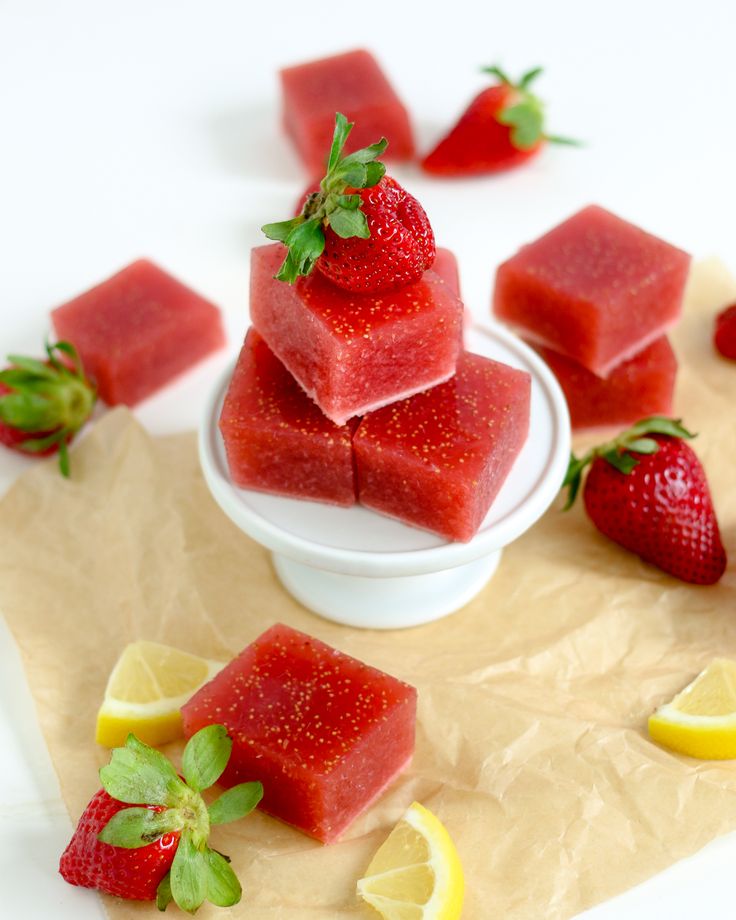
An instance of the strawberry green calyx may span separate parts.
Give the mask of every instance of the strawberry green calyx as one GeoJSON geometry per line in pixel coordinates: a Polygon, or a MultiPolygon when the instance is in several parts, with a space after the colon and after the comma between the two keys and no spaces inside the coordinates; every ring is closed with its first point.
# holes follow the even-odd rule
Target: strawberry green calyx
{"type": "Polygon", "coordinates": [[[518,150],[530,150],[542,141],[573,146],[579,146],[580,142],[569,138],[547,134],[544,129],[545,115],[543,101],[530,91],[530,86],[543,71],[540,66],[525,72],[516,84],[499,66],[484,67],[481,71],[492,75],[511,90],[509,102],[497,115],[497,120],[511,129],[510,140],[518,150]]]}
{"type": "Polygon", "coordinates": [[[341,238],[359,237],[365,239],[371,235],[365,215],[360,208],[361,195],[348,191],[372,187],[378,184],[385,174],[385,166],[376,159],[385,151],[388,144],[386,138],[343,157],[343,148],[354,124],[339,112],[335,118],[335,127],[325,175],[320,184],[320,190],[308,196],[301,214],[290,220],[264,225],[261,229],[269,239],[284,243],[289,251],[275,278],[293,284],[298,277],[310,274],[325,245],[324,227],[329,226],[341,238]]]}
{"type": "Polygon", "coordinates": [[[182,759],[183,779],[178,775],[170,761],[160,752],[129,735],[124,747],[114,749],[110,763],[99,771],[102,784],[109,796],[132,806],[118,811],[100,832],[99,839],[104,843],[129,849],[147,846],[165,834],[179,834],[179,842],[170,871],[159,884],[156,904],[162,912],[172,900],[183,910],[193,915],[206,899],[218,906],[230,906],[240,901],[242,890],[227,858],[208,846],[211,826],[237,820],[251,812],[262,798],[263,790],[259,782],[244,783],[230,789],[208,807],[200,793],[214,784],[225,769],[233,745],[224,726],[215,724],[201,729],[187,742],[182,759]]]}
{"type": "Polygon", "coordinates": [[[8,355],[7,360],[11,366],[0,372],[0,384],[9,391],[0,396],[0,422],[30,436],[17,446],[26,453],[39,453],[58,446],[60,470],[64,476],[69,476],[68,442],[90,417],[96,400],[96,389],[86,376],[80,357],[72,344],[61,341],[52,345],[46,344],[47,359],[43,361],[19,355],[8,355]]]}
{"type": "Polygon", "coordinates": [[[582,458],[578,458],[572,453],[562,488],[568,488],[567,500],[563,510],[568,510],[575,502],[582,480],[582,474],[586,467],[599,457],[604,459],[622,474],[629,474],[640,461],[634,454],[649,455],[656,453],[660,444],[650,436],[656,434],[685,439],[690,439],[696,436],[684,427],[681,420],[658,416],[653,416],[640,421],[614,439],[588,451],[582,458]]]}

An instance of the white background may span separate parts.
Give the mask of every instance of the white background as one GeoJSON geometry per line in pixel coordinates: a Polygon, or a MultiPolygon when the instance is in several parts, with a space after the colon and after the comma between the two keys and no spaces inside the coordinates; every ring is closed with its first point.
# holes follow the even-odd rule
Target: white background
{"type": "MultiPolygon", "coordinates": [[[[233,352],[247,325],[247,256],[263,222],[287,217],[307,178],[279,129],[277,67],[362,45],[375,51],[412,114],[423,150],[485,83],[477,68],[498,61],[514,75],[538,63],[548,68],[537,89],[549,102],[549,129],[585,140],[583,150],[551,149],[525,169],[487,180],[430,182],[411,166],[393,172],[426,206],[439,242],[457,251],[467,304],[479,320],[486,316],[494,268],[505,256],[584,204],[597,202],[700,256],[717,254],[736,270],[736,139],[735,11],[731,0],[691,2],[527,0],[523,3],[456,0],[446,4],[373,0],[358,2],[233,2],[60,0],[0,0],[0,351],[38,351],[48,327],[48,310],[141,255],[150,256],[224,308],[233,352]]],[[[70,830],[11,638],[0,628],[0,880],[3,918],[95,918],[99,909],[95,896],[68,887],[55,876],[56,862],[70,830]]],[[[733,916],[731,885],[736,839],[728,838],[635,890],[589,913],[591,920],[621,918],[733,916]]],[[[194,427],[208,387],[227,356],[222,353],[141,407],[137,415],[155,433],[194,427]]],[[[0,491],[8,487],[29,461],[1,452],[0,491]]]]}

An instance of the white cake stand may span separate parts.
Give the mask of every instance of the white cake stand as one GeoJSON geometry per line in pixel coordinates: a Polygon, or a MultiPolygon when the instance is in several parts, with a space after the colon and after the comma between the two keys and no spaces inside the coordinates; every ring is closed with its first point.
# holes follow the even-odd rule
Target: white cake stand
{"type": "Polygon", "coordinates": [[[419,625],[450,614],[470,601],[486,584],[499,564],[502,548],[525,532],[547,509],[560,489],[570,454],[570,425],[565,399],[553,375],[537,355],[503,327],[496,325],[466,330],[467,349],[527,371],[532,375],[530,436],[476,536],[469,543],[449,543],[439,537],[358,506],[346,509],[313,502],[285,498],[234,487],[229,477],[223,444],[217,425],[223,399],[233,368],[228,367],[208,400],[199,436],[200,461],[208,487],[219,506],[240,529],[272,552],[275,569],[284,587],[302,604],[327,619],[355,627],[394,629],[419,625]]]}

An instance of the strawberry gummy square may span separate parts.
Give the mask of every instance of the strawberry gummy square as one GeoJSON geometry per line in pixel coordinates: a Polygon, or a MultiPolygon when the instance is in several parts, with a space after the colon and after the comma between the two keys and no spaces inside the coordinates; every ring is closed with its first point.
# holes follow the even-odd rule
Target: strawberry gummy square
{"type": "Polygon", "coordinates": [[[325,843],[335,841],[361,812],[368,807],[407,764],[414,750],[416,690],[407,684],[287,625],[275,624],[253,642],[208,683],[203,686],[181,710],[186,738],[210,723],[224,723],[233,741],[232,755],[220,783],[226,786],[259,779],[265,793],[259,808],[325,843]]]}
{"type": "Polygon", "coordinates": [[[426,271],[418,282],[388,293],[356,294],[337,287],[316,271],[290,285],[273,278],[284,258],[284,247],[277,243],[252,250],[250,308],[253,325],[293,376],[328,418],[340,426],[350,419],[447,380],[453,374],[461,345],[463,304],[436,271],[426,271]]]}
{"type": "Polygon", "coordinates": [[[517,328],[524,337],[572,359],[599,377],[606,377],[614,367],[639,352],[659,337],[678,320],[691,257],[686,253],[595,205],[585,208],[521,250],[498,268],[492,309],[498,318],[517,328]]]}
{"type": "Polygon", "coordinates": [[[346,154],[371,144],[385,136],[389,142],[385,158],[403,160],[414,157],[414,145],[408,113],[374,57],[367,50],[355,50],[283,69],[280,73],[283,102],[283,122],[286,132],[292,139],[306,167],[313,176],[322,176],[334,129],[336,112],[340,112],[355,124],[345,147],[346,154]]]}
{"type": "Polygon", "coordinates": [[[329,420],[303,391],[253,328],[248,332],[226,394],[219,422],[232,481],[238,486],[288,496],[349,506],[355,503],[355,491],[351,437],[354,425],[338,426],[329,420]]]}
{"type": "Polygon", "coordinates": [[[529,430],[531,379],[528,373],[465,351],[458,362],[456,375],[445,383],[364,417],[353,438],[360,502],[368,507],[408,523],[435,532],[451,540],[467,542],[476,534],[524,444],[529,430]]]}
{"type": "Polygon", "coordinates": [[[677,372],[677,360],[667,337],[662,337],[614,368],[604,380],[570,359],[542,346],[533,346],[548,365],[560,384],[567,402],[573,431],[577,431],[609,426],[626,427],[644,418],[654,415],[670,415],[677,372]]]}
{"type": "Polygon", "coordinates": [[[139,259],[100,284],[52,311],[52,321],[58,337],[72,342],[81,356],[86,370],[96,383],[100,397],[109,405],[124,404],[133,406],[226,343],[221,316],[218,308],[149,261],[139,259]]]}

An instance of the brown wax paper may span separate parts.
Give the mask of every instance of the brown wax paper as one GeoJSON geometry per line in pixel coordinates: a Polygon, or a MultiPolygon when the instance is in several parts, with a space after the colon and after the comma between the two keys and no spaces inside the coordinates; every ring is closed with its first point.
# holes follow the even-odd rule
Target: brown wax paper
{"type": "MultiPolygon", "coordinates": [[[[377,916],[354,897],[355,882],[403,810],[416,798],[438,814],[456,841],[467,876],[466,918],[566,918],[637,883],[736,826],[736,765],[697,761],[669,753],[647,740],[646,717],[679,690],[715,656],[736,656],[736,365],[716,357],[711,342],[713,314],[736,293],[736,285],[715,263],[697,267],[689,290],[686,313],[674,336],[681,366],[675,410],[699,433],[695,446],[706,467],[732,564],[719,586],[688,587],[640,561],[598,535],[579,507],[564,515],[556,505],[532,530],[506,550],[499,570],[483,593],[457,614],[428,626],[397,632],[363,631],[331,624],[300,607],[278,584],[266,552],[237,530],[211,500],[198,468],[194,434],[153,439],[123,410],[111,411],[73,452],[73,478],[63,482],[53,462],[41,463],[21,478],[0,505],[0,606],[20,647],[41,723],[71,816],[76,819],[98,786],[97,769],[109,755],[93,743],[95,716],[110,669],[126,642],[142,637],[176,645],[209,658],[228,659],[275,621],[286,622],[417,686],[419,693],[416,753],[411,767],[336,845],[324,846],[261,813],[214,831],[214,846],[231,855],[245,892],[242,903],[225,912],[205,905],[200,917],[228,916],[262,920],[331,920],[377,916]]],[[[154,914],[155,907],[105,898],[106,909],[115,920],[154,914]]]]}

